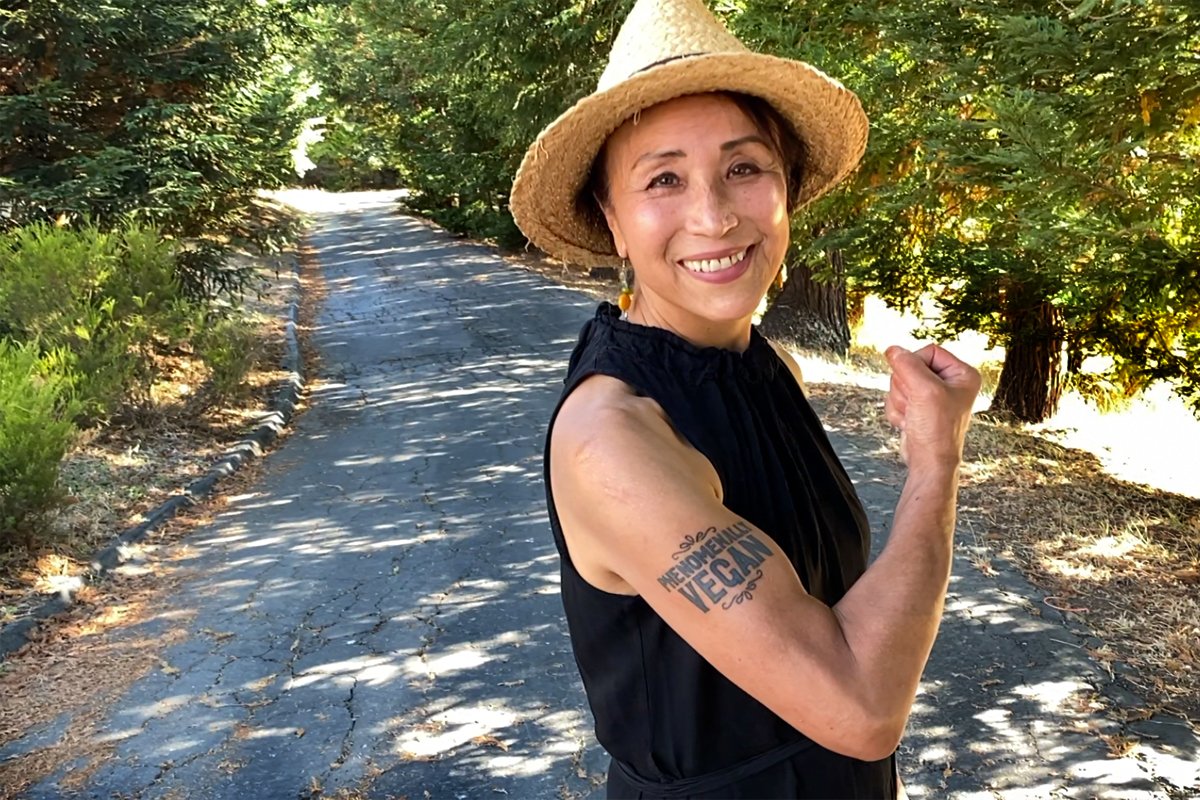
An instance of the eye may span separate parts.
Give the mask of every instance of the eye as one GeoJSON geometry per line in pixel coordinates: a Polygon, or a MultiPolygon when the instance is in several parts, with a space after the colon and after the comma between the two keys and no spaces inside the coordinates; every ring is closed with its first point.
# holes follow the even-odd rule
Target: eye
{"type": "Polygon", "coordinates": [[[730,167],[730,174],[736,176],[744,176],[757,174],[762,171],[756,164],[749,162],[740,162],[730,167]]]}
{"type": "Polygon", "coordinates": [[[648,188],[656,188],[671,187],[676,185],[680,182],[678,176],[671,172],[665,172],[653,177],[649,183],[648,188]]]}

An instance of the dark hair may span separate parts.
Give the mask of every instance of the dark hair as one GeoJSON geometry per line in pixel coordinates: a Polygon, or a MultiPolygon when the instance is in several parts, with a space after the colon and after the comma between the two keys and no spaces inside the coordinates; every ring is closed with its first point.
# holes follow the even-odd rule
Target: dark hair
{"type": "MultiPolygon", "coordinates": [[[[788,121],[767,101],[757,96],[735,92],[713,92],[732,101],[751,121],[772,146],[776,155],[783,163],[787,189],[787,210],[789,215],[798,204],[806,157],[806,145],[788,121]]],[[[608,202],[610,190],[606,166],[607,140],[593,160],[585,183],[577,195],[575,201],[577,211],[586,219],[602,229],[606,227],[602,206],[608,202]]]]}

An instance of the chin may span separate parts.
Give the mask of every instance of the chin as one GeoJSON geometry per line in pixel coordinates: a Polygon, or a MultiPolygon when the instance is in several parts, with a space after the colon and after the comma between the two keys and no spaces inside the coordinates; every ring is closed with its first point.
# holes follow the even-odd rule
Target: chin
{"type": "Polygon", "coordinates": [[[763,295],[756,297],[728,298],[721,301],[699,304],[692,309],[696,315],[714,322],[739,322],[752,316],[757,312],[763,295]]]}

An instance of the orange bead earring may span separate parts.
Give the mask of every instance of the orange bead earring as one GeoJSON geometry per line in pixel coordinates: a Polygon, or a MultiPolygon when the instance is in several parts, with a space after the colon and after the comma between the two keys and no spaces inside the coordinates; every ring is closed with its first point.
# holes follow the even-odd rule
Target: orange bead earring
{"type": "Polygon", "coordinates": [[[620,272],[621,287],[618,299],[618,306],[622,313],[623,318],[627,316],[627,313],[632,303],[633,292],[629,267],[627,262],[623,260],[620,272]]]}

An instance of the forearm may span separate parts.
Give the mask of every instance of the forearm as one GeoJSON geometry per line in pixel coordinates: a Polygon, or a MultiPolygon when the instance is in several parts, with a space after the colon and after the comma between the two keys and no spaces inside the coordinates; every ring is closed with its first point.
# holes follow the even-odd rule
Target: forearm
{"type": "Polygon", "coordinates": [[[923,671],[940,624],[951,567],[958,481],[956,468],[916,471],[909,475],[896,510],[889,539],[882,553],[833,609],[855,663],[857,686],[861,687],[867,707],[889,723],[899,737],[910,710],[923,671]]]}

